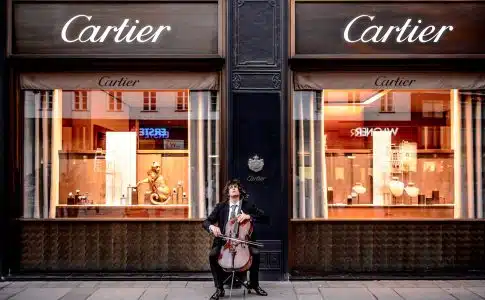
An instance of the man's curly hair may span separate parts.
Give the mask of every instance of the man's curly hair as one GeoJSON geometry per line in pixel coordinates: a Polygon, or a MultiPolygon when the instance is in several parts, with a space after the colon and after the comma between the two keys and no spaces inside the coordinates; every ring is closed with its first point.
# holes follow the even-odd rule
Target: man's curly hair
{"type": "Polygon", "coordinates": [[[230,186],[235,185],[238,187],[240,195],[240,199],[242,200],[247,198],[249,195],[246,191],[242,184],[241,184],[240,180],[236,179],[232,179],[227,182],[223,190],[223,197],[224,201],[228,201],[229,199],[229,190],[230,186]]]}

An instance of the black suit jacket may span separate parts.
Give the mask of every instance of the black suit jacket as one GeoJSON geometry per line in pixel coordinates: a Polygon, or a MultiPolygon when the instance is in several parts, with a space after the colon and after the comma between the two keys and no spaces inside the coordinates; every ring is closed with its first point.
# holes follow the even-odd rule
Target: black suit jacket
{"type": "MultiPolygon", "coordinates": [[[[206,231],[210,233],[209,225],[217,224],[223,234],[225,234],[225,229],[227,222],[229,214],[229,207],[230,209],[229,201],[225,201],[217,204],[214,208],[210,215],[205,219],[203,223],[203,227],[206,231]]],[[[255,223],[261,223],[265,224],[269,223],[269,217],[265,215],[263,211],[255,206],[254,203],[250,202],[250,201],[246,199],[241,201],[241,210],[246,214],[250,215],[253,222],[253,226],[255,226],[255,223]]],[[[224,245],[225,241],[220,238],[215,238],[213,243],[213,247],[215,246],[224,245]]],[[[254,231],[251,236],[251,240],[257,240],[254,231]]]]}

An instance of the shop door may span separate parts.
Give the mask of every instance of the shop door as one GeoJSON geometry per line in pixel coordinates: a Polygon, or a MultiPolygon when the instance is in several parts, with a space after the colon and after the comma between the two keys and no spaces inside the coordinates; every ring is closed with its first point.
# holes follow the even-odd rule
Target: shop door
{"type": "Polygon", "coordinates": [[[233,100],[229,142],[229,176],[239,178],[245,187],[251,200],[269,216],[269,224],[256,224],[257,239],[263,243],[264,247],[261,251],[261,280],[280,280],[284,278],[286,263],[285,247],[287,240],[287,227],[288,203],[286,182],[287,158],[285,126],[281,116],[286,116],[282,112],[281,98],[279,93],[235,93],[233,100]]]}

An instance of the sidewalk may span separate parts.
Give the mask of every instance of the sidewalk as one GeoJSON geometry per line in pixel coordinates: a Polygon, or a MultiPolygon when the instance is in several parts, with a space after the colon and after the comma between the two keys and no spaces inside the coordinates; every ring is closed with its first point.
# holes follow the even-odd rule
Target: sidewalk
{"type": "MultiPolygon", "coordinates": [[[[384,300],[412,300],[416,299],[445,300],[485,300],[485,280],[420,281],[415,279],[407,281],[318,281],[278,282],[262,282],[261,286],[269,293],[268,297],[262,297],[252,294],[244,296],[243,289],[234,290],[232,299],[291,300],[315,300],[319,299],[332,300],[384,300]]],[[[57,281],[40,282],[36,281],[28,282],[17,281],[13,282],[0,282],[0,300],[6,299],[13,300],[52,300],[56,299],[69,300],[98,300],[102,299],[116,300],[120,299],[127,300],[168,300],[172,299],[189,300],[208,299],[214,291],[213,282],[161,281],[57,281]]],[[[229,299],[229,291],[226,289],[226,296],[222,299],[229,299]]]]}

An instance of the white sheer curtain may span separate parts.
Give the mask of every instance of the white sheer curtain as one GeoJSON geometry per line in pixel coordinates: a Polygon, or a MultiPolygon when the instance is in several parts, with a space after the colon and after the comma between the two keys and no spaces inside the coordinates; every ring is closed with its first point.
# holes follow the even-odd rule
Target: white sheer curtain
{"type": "Polygon", "coordinates": [[[483,155],[484,144],[483,143],[483,124],[482,119],[485,115],[485,106],[483,105],[485,93],[485,90],[476,90],[472,91],[461,91],[459,99],[459,109],[461,113],[460,122],[461,128],[459,135],[461,142],[459,143],[462,161],[459,163],[460,171],[458,175],[461,179],[461,185],[459,195],[457,208],[455,211],[455,218],[483,218],[484,212],[484,205],[483,200],[484,196],[483,179],[482,174],[484,160],[483,155]]]}
{"type": "Polygon", "coordinates": [[[42,91],[38,92],[24,91],[24,105],[25,109],[24,120],[24,211],[24,218],[48,218],[50,211],[51,180],[52,160],[51,152],[52,148],[52,116],[53,112],[52,107],[54,103],[53,97],[60,95],[51,91],[42,91]]]}
{"type": "Polygon", "coordinates": [[[190,191],[190,218],[204,218],[213,208],[219,201],[219,141],[220,137],[219,130],[219,106],[218,95],[209,91],[190,91],[189,116],[189,143],[190,163],[189,167],[190,171],[189,181],[190,191]]]}
{"type": "Polygon", "coordinates": [[[298,92],[294,94],[293,109],[293,128],[294,132],[293,147],[293,186],[293,218],[328,218],[327,200],[326,163],[324,126],[323,117],[324,101],[322,97],[322,93],[312,92],[298,92]]]}

